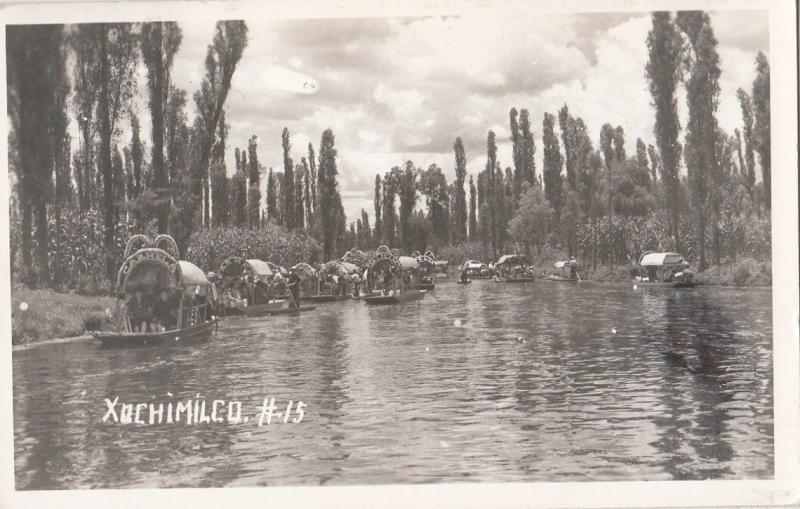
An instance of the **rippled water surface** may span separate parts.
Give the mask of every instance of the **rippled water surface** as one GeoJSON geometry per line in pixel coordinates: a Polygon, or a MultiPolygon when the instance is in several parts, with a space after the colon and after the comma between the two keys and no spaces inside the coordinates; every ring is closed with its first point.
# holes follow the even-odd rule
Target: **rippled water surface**
{"type": "Polygon", "coordinates": [[[353,300],[326,304],[300,317],[232,318],[221,324],[217,336],[207,344],[185,349],[159,347],[110,351],[88,342],[49,344],[13,352],[16,487],[20,489],[120,487],[171,487],[509,481],[649,480],[772,477],[773,461],[771,291],[710,288],[633,290],[630,285],[537,283],[516,285],[479,281],[466,286],[443,281],[421,301],[375,308],[353,300]],[[240,400],[247,423],[123,425],[102,422],[107,398],[133,403],[170,402],[199,396],[210,404],[213,399],[240,400]],[[278,407],[301,400],[307,405],[302,421],[257,426],[263,398],[273,396],[278,407]]]}

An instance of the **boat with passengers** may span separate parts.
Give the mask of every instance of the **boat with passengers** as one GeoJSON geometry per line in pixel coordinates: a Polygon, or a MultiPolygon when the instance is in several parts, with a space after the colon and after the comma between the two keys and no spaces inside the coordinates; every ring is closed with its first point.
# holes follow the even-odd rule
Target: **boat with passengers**
{"type": "Polygon", "coordinates": [[[124,260],[118,272],[115,288],[116,297],[115,312],[115,331],[96,332],[92,335],[106,347],[121,347],[172,344],[177,345],[192,344],[207,341],[213,334],[216,328],[216,319],[209,310],[209,302],[213,297],[210,283],[201,269],[190,262],[179,259],[179,251],[174,239],[167,235],[159,235],[152,241],[143,235],[135,235],[128,241],[124,254],[124,260]]]}
{"type": "Polygon", "coordinates": [[[464,263],[463,268],[470,279],[491,279],[491,272],[487,264],[477,260],[468,260],[464,263]]]}
{"type": "Polygon", "coordinates": [[[361,298],[368,304],[394,304],[423,299],[425,291],[418,288],[419,274],[419,264],[414,258],[406,256],[400,256],[396,250],[392,251],[387,246],[380,246],[371,257],[367,272],[366,294],[361,298]]]}
{"type": "Polygon", "coordinates": [[[534,281],[534,277],[533,272],[527,257],[523,255],[512,254],[512,255],[502,255],[495,265],[495,274],[494,281],[506,283],[522,283],[534,281]]]}
{"type": "Polygon", "coordinates": [[[693,274],[689,269],[690,265],[681,254],[673,252],[647,252],[642,255],[639,261],[638,265],[640,269],[638,273],[644,273],[644,275],[635,277],[635,283],[647,286],[654,286],[684,288],[689,288],[695,286],[693,278],[693,274]]]}
{"type": "Polygon", "coordinates": [[[419,265],[419,288],[423,290],[435,290],[436,267],[435,262],[436,262],[435,257],[431,251],[427,251],[426,253],[421,255],[415,251],[412,255],[419,265]]]}
{"type": "Polygon", "coordinates": [[[358,275],[359,269],[355,264],[350,263],[339,260],[333,260],[324,264],[315,272],[316,282],[316,293],[312,294],[303,295],[300,300],[315,302],[329,302],[350,299],[353,292],[351,280],[358,275]]]}
{"type": "Polygon", "coordinates": [[[237,256],[231,256],[222,261],[218,270],[218,275],[221,280],[222,302],[221,310],[227,315],[265,316],[286,306],[286,299],[278,299],[273,297],[275,292],[272,282],[274,273],[267,262],[257,259],[247,259],[237,256]]]}

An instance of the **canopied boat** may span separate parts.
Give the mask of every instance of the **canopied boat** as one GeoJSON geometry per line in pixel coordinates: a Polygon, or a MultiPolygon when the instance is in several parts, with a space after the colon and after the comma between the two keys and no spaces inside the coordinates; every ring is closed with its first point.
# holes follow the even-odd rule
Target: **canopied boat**
{"type": "Polygon", "coordinates": [[[215,331],[216,321],[209,313],[210,283],[200,268],[187,261],[178,260],[178,250],[174,240],[167,235],[160,235],[152,242],[140,235],[129,240],[125,253],[125,258],[118,272],[116,283],[116,332],[94,332],[94,336],[106,347],[119,347],[167,344],[186,344],[207,341],[215,331]]]}
{"type": "Polygon", "coordinates": [[[246,259],[236,256],[232,256],[225,259],[220,265],[218,274],[221,280],[220,287],[221,295],[221,310],[225,315],[240,314],[251,316],[263,316],[286,306],[285,299],[279,299],[273,298],[275,291],[272,281],[274,274],[268,263],[257,259],[246,259]]]}
{"type": "Polygon", "coordinates": [[[689,269],[690,265],[685,260],[683,256],[678,253],[670,252],[647,252],[639,259],[639,267],[647,274],[644,276],[636,276],[636,282],[645,285],[683,287],[693,287],[695,284],[693,280],[693,274],[689,269]]]}
{"type": "Polygon", "coordinates": [[[418,277],[419,264],[414,258],[398,255],[396,251],[392,252],[385,246],[381,246],[376,251],[371,259],[367,274],[367,294],[361,298],[369,304],[395,304],[423,298],[425,294],[425,290],[420,290],[418,286],[418,277]]]}
{"type": "Polygon", "coordinates": [[[534,276],[528,260],[526,256],[513,254],[514,255],[502,255],[495,265],[496,274],[493,281],[508,283],[521,283],[534,281],[534,276]]]}
{"type": "Polygon", "coordinates": [[[412,257],[416,260],[419,266],[418,272],[419,278],[419,288],[423,290],[435,290],[435,265],[436,261],[432,252],[429,251],[422,255],[421,256],[418,252],[412,253],[412,257]]]}
{"type": "Polygon", "coordinates": [[[491,274],[488,265],[484,263],[477,260],[469,260],[465,262],[463,268],[467,271],[467,276],[471,279],[491,279],[491,274]]]}
{"type": "Polygon", "coordinates": [[[337,260],[333,260],[322,265],[319,270],[315,272],[316,280],[316,293],[302,296],[300,300],[316,302],[328,302],[349,299],[352,293],[351,279],[353,275],[358,273],[358,267],[354,264],[337,260]]]}

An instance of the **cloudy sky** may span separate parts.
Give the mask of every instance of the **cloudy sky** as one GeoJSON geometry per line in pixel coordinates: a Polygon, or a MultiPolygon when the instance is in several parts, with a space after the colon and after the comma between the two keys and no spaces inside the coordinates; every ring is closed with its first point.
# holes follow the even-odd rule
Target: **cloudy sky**
{"type": "MultiPolygon", "coordinates": [[[[259,158],[264,166],[282,170],[281,131],[285,125],[291,132],[295,162],[305,155],[310,140],[317,148],[322,131],[330,126],[336,135],[341,190],[348,219],[354,220],[364,207],[372,216],[374,176],[410,159],[423,168],[436,162],[451,179],[454,173],[453,142],[458,135],[464,140],[470,173],[477,174],[485,164],[485,140],[489,128],[497,133],[500,161],[503,167],[511,165],[508,119],[510,107],[529,109],[537,143],[537,172],[541,170],[541,127],[543,112],[555,113],[566,102],[574,115],[583,117],[597,144],[602,123],[624,126],[629,153],[634,150],[636,137],[653,144],[653,115],[644,70],[647,58],[646,39],[651,17],[643,13],[620,14],[541,15],[506,17],[436,17],[411,19],[249,20],[249,44],[236,72],[226,106],[227,122],[231,125],[227,163],[230,173],[234,166],[233,147],[245,147],[251,135],[259,136],[259,158]]],[[[734,92],[739,86],[750,89],[754,75],[756,51],[768,53],[768,19],[765,11],[731,11],[710,13],[722,61],[719,122],[730,133],[742,122],[734,92]]],[[[214,22],[180,23],[185,37],[172,74],[176,85],[193,93],[201,82],[206,49],[214,34],[214,22]]],[[[142,123],[147,123],[146,109],[141,111],[142,123]]]]}

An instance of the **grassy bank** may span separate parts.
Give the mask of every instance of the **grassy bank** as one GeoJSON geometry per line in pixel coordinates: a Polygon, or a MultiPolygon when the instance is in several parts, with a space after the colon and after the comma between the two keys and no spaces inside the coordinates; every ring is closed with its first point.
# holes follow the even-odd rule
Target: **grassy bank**
{"type": "Polygon", "coordinates": [[[85,334],[87,329],[107,328],[106,309],[113,310],[114,299],[106,296],[84,296],[71,293],[58,293],[52,290],[34,290],[18,286],[12,289],[12,344],[22,344],[48,339],[72,337],[85,334]],[[27,303],[27,309],[23,311],[20,307],[27,303]]]}

